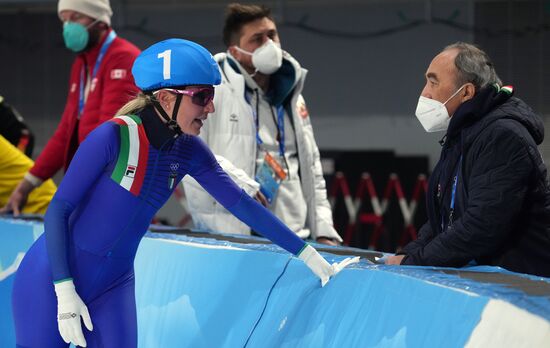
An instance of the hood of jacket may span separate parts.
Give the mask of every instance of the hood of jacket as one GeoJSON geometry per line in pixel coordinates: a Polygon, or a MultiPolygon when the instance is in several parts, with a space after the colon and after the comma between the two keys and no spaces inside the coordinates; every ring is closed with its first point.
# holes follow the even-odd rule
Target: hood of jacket
{"type": "Polygon", "coordinates": [[[477,136],[482,131],[495,121],[505,118],[515,120],[523,125],[528,131],[533,138],[537,145],[543,142],[544,136],[544,127],[542,119],[524,102],[517,98],[513,97],[513,89],[509,87],[502,88],[497,85],[489,85],[482,89],[470,100],[463,103],[456,111],[451,120],[447,133],[447,140],[451,141],[458,137],[463,130],[467,129],[462,139],[463,145],[466,148],[477,136]]]}

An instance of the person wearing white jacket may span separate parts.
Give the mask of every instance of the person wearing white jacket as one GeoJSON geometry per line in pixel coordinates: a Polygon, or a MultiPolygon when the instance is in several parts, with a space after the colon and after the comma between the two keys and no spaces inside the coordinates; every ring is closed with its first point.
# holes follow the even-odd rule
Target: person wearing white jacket
{"type": "MultiPolygon", "coordinates": [[[[277,30],[269,9],[262,5],[252,5],[230,4],[227,9],[224,31],[224,41],[229,50],[215,56],[222,74],[222,84],[216,87],[214,103],[216,110],[204,124],[200,135],[213,151],[220,164],[243,189],[265,205],[280,218],[301,238],[311,238],[321,243],[335,245],[341,243],[342,239],[333,227],[332,212],[327,198],[326,187],[321,168],[319,150],[316,143],[307,107],[301,94],[307,73],[291,55],[281,49],[277,30]]],[[[190,211],[196,228],[228,233],[250,234],[250,229],[234,217],[211,197],[191,178],[185,178],[184,185],[190,211]]]]}

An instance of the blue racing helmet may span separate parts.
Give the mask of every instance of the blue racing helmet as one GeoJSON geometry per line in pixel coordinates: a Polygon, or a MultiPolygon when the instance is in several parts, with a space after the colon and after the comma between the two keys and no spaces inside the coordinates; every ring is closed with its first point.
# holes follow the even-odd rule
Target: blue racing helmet
{"type": "Polygon", "coordinates": [[[132,68],[132,72],[136,84],[143,92],[148,92],[164,88],[193,85],[218,85],[221,81],[221,77],[218,65],[212,56],[210,52],[200,45],[190,41],[182,39],[168,39],[152,45],[141,53],[136,59],[132,68]]]}

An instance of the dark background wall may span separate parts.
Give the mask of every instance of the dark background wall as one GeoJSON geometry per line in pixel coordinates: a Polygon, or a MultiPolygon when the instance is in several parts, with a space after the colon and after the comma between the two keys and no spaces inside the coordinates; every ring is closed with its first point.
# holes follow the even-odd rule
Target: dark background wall
{"type": "MultiPolygon", "coordinates": [[[[320,147],[325,149],[394,150],[400,154],[429,155],[432,165],[438,155],[437,140],[441,134],[431,135],[424,133],[414,116],[417,99],[423,85],[423,74],[432,57],[445,45],[460,40],[477,43],[490,54],[503,81],[515,85],[518,95],[529,103],[541,114],[550,114],[550,90],[544,83],[549,78],[550,48],[550,1],[460,1],[444,0],[422,1],[288,1],[265,2],[273,8],[278,20],[283,47],[296,57],[309,71],[305,92],[320,147]]],[[[0,1],[0,91],[29,121],[38,134],[38,151],[52,133],[62,111],[67,90],[67,81],[72,55],[64,49],[54,0],[28,1],[5,1],[0,1]]],[[[198,41],[215,53],[224,50],[221,40],[222,18],[226,1],[111,0],[114,11],[113,25],[117,32],[143,48],[156,41],[169,37],[183,37],[198,41]]]]}

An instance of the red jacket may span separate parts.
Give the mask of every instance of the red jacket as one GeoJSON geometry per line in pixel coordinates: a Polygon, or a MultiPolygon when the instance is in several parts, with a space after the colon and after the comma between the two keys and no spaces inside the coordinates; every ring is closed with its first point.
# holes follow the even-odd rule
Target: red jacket
{"type": "Polygon", "coordinates": [[[137,95],[138,89],[135,85],[131,70],[134,61],[141,51],[129,42],[117,36],[109,47],[93,80],[80,119],[77,119],[79,101],[81,68],[87,66],[91,73],[93,69],[101,47],[108,35],[108,32],[100,43],[91,49],[77,56],[72,66],[69,84],[69,91],[64,111],[60,122],[54,134],[36,160],[35,164],[30,170],[31,174],[45,180],[52,177],[62,167],[66,170],[78,146],[94,128],[108,119],[112,118],[121,106],[137,95]],[[78,139],[75,133],[75,127],[78,127],[78,139]],[[71,141],[73,133],[75,138],[71,141]]]}

